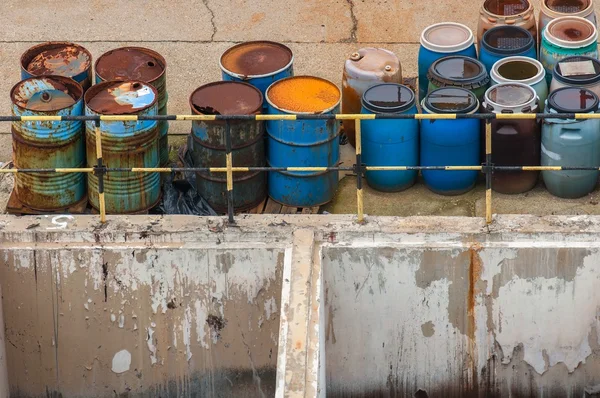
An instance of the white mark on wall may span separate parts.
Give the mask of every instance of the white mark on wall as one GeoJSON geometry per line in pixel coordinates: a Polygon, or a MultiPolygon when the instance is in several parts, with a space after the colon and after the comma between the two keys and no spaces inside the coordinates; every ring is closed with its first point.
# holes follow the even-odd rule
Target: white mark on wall
{"type": "Polygon", "coordinates": [[[114,355],[112,362],[112,368],[111,368],[113,372],[118,374],[123,373],[129,370],[131,365],[131,360],[132,358],[130,352],[126,350],[121,350],[114,355]]]}
{"type": "MultiPolygon", "coordinates": [[[[597,317],[597,312],[600,305],[600,293],[597,288],[600,282],[600,274],[597,268],[599,253],[596,251],[584,259],[583,267],[579,268],[573,281],[569,281],[562,278],[539,278],[523,279],[516,276],[499,290],[499,296],[494,302],[493,306],[496,340],[502,348],[503,354],[502,363],[507,364],[511,362],[515,350],[522,344],[524,361],[533,367],[537,373],[543,374],[551,367],[563,362],[571,374],[574,370],[590,356],[592,352],[589,341],[589,336],[593,327],[600,328],[600,322],[597,317]]],[[[565,266],[576,266],[576,264],[568,264],[565,266]]]]}
{"type": "Polygon", "coordinates": [[[196,300],[195,303],[196,327],[197,340],[201,345],[204,348],[208,349],[210,347],[206,341],[206,325],[207,313],[204,308],[200,300],[196,300]]]}
{"type": "Polygon", "coordinates": [[[191,311],[189,307],[187,307],[184,314],[182,327],[183,331],[183,342],[186,348],[186,360],[188,361],[192,358],[191,345],[191,326],[192,318],[191,311]]]}
{"type": "Polygon", "coordinates": [[[151,354],[150,353],[151,364],[153,365],[157,363],[157,348],[154,343],[154,329],[148,326],[147,331],[147,345],[149,350],[151,354]]]}
{"type": "Polygon", "coordinates": [[[270,299],[265,300],[264,306],[266,318],[268,320],[270,320],[272,315],[274,315],[278,313],[277,303],[275,297],[268,298],[270,299]]]}
{"type": "Polygon", "coordinates": [[[113,313],[110,314],[110,319],[112,323],[116,322],[116,315],[113,313]]]}
{"type": "Polygon", "coordinates": [[[481,280],[487,282],[485,295],[491,295],[494,287],[493,284],[494,277],[498,275],[502,272],[502,265],[505,260],[513,260],[517,258],[518,254],[518,249],[510,249],[491,250],[486,250],[484,257],[482,259],[483,267],[481,274],[481,280]]]}
{"type": "Polygon", "coordinates": [[[45,229],[50,230],[62,230],[67,228],[69,224],[69,222],[74,220],[74,217],[71,215],[59,215],[52,218],[51,223],[55,226],[51,227],[48,227],[45,229]]]}
{"type": "Polygon", "coordinates": [[[125,322],[125,317],[122,313],[119,317],[119,328],[124,328],[125,322]]]}

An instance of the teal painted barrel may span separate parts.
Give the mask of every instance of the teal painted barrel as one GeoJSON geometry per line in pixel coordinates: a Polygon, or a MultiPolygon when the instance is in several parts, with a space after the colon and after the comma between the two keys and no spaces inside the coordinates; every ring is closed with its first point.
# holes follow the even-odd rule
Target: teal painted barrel
{"type": "MultiPolygon", "coordinates": [[[[159,131],[157,121],[100,121],[100,130],[102,141],[103,163],[109,168],[159,168],[159,131]]],[[[145,115],[152,116],[157,114],[157,102],[158,94],[155,88],[148,84],[140,81],[108,81],[94,86],[85,93],[85,111],[87,116],[104,115],[145,115]]],[[[104,189],[107,214],[125,214],[145,212],[156,205],[160,198],[160,173],[109,172],[104,177],[104,189]]],[[[96,143],[95,122],[89,120],[86,124],[86,142],[88,167],[94,167],[96,163],[96,143]]],[[[88,194],[91,205],[95,208],[99,209],[98,178],[94,173],[88,173],[88,194]]]]}
{"type": "Polygon", "coordinates": [[[32,47],[23,53],[20,61],[21,65],[21,79],[51,75],[56,76],[62,76],[71,78],[79,83],[85,92],[92,84],[92,56],[90,52],[80,45],[68,42],[46,42],[32,47]]]}
{"type": "MultiPolygon", "coordinates": [[[[542,171],[542,175],[546,186],[549,192],[558,197],[571,199],[582,197],[590,193],[595,189],[600,173],[598,169],[600,165],[600,120],[596,119],[581,120],[569,119],[550,119],[544,119],[542,129],[541,166],[593,167],[597,170],[542,171]]],[[[590,90],[570,87],[556,90],[549,96],[547,106],[548,113],[579,113],[586,114],[599,112],[599,100],[597,95],[590,90]]]]}
{"type": "MultiPolygon", "coordinates": [[[[297,167],[333,167],[339,165],[339,138],[340,122],[335,120],[274,120],[266,122],[267,140],[267,162],[269,166],[278,168],[297,167]]],[[[324,79],[307,76],[299,76],[280,80],[269,87],[266,96],[269,114],[278,115],[301,114],[333,114],[339,112],[341,94],[336,85],[324,79]]],[[[338,185],[339,173],[335,171],[271,171],[268,176],[268,195],[277,202],[290,207],[310,207],[322,205],[332,200],[338,185]]]]}
{"type": "MultiPolygon", "coordinates": [[[[78,168],[85,167],[85,153],[83,129],[83,121],[43,121],[24,121],[12,123],[13,153],[14,166],[19,169],[32,168],[78,168]]],[[[80,116],[83,112],[83,89],[78,83],[69,78],[58,76],[49,76],[37,78],[29,78],[15,85],[11,91],[12,111],[13,116],[80,116]]],[[[15,178],[15,192],[19,200],[26,206],[33,209],[44,211],[65,209],[85,200],[86,186],[84,173],[16,173],[15,178]]]]}
{"type": "MultiPolygon", "coordinates": [[[[263,97],[258,89],[247,83],[228,81],[208,83],[195,90],[190,97],[190,105],[193,114],[210,115],[214,114],[227,115],[256,115],[262,111],[263,97]]],[[[192,121],[192,139],[188,148],[195,167],[226,167],[226,121],[192,121]]],[[[232,147],[232,162],[234,167],[265,167],[265,156],[264,123],[256,120],[229,121],[232,147]]],[[[250,210],[263,202],[267,194],[267,172],[254,171],[250,172],[233,172],[233,206],[235,211],[250,210]]],[[[207,171],[196,172],[196,184],[198,192],[203,196],[215,211],[224,213],[228,210],[227,177],[226,173],[215,173],[207,171]]]]}
{"type": "MultiPolygon", "coordinates": [[[[156,52],[150,49],[139,47],[123,47],[109,51],[97,59],[95,67],[96,84],[105,81],[114,81],[118,80],[127,81],[141,81],[151,85],[158,91],[158,115],[167,115],[167,108],[168,98],[166,72],[167,64],[163,56],[156,52]]],[[[169,121],[159,121],[160,141],[160,163],[161,167],[167,167],[169,162],[169,146],[168,139],[169,121]]]]}

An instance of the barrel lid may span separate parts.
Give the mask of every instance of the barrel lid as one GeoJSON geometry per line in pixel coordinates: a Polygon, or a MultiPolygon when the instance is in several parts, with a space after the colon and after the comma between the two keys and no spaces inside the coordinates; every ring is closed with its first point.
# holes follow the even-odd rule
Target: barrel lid
{"type": "Polygon", "coordinates": [[[69,77],[73,77],[89,69],[91,65],[92,57],[88,50],[77,44],[65,42],[47,42],[35,46],[27,50],[21,57],[21,66],[32,75],[36,76],[49,75],[56,75],[69,77]]]}
{"type": "Polygon", "coordinates": [[[341,97],[341,93],[338,87],[334,83],[322,78],[311,76],[296,76],[282,79],[272,84],[266,91],[266,100],[269,104],[277,109],[287,113],[304,114],[327,113],[335,109],[339,104],[341,97]]]}
{"type": "Polygon", "coordinates": [[[370,111],[377,113],[396,113],[403,112],[411,108],[415,103],[415,96],[412,90],[408,87],[400,84],[392,83],[384,83],[372,87],[365,91],[362,98],[362,105],[370,111]]]}
{"type": "Polygon", "coordinates": [[[200,87],[195,90],[190,97],[190,104],[192,111],[197,114],[214,115],[249,115],[259,113],[262,108],[263,98],[262,93],[258,89],[251,85],[246,83],[229,81],[220,81],[207,84],[200,87]]]}
{"type": "Polygon", "coordinates": [[[517,26],[504,25],[495,27],[485,32],[482,38],[482,47],[491,53],[504,55],[507,54],[523,53],[531,49],[535,45],[535,41],[531,33],[527,30],[517,26]]]}
{"type": "Polygon", "coordinates": [[[114,115],[135,114],[148,108],[156,103],[157,93],[155,88],[148,84],[140,81],[108,81],[93,86],[85,93],[85,102],[88,108],[99,114],[114,115]]]}
{"type": "Polygon", "coordinates": [[[533,85],[538,83],[545,79],[546,73],[542,64],[537,60],[532,58],[521,56],[512,56],[510,57],[502,58],[495,63],[490,74],[491,79],[497,83],[506,83],[515,81],[529,85],[533,85]]]}
{"type": "Polygon", "coordinates": [[[591,22],[584,18],[572,16],[563,16],[555,19],[549,22],[544,32],[544,38],[552,44],[566,48],[578,48],[585,47],[596,42],[598,35],[595,25],[591,22]]]}
{"type": "Polygon", "coordinates": [[[233,46],[224,52],[220,59],[220,67],[226,73],[248,78],[253,76],[253,78],[275,74],[289,67],[293,61],[293,52],[286,46],[279,43],[267,41],[250,41],[233,46]]]}
{"type": "Polygon", "coordinates": [[[548,107],[553,110],[559,113],[587,113],[597,111],[600,103],[598,96],[591,91],[584,88],[568,87],[563,87],[551,93],[548,99],[548,107]]]}
{"type": "Polygon", "coordinates": [[[592,57],[580,56],[576,56],[572,57],[567,57],[556,63],[553,73],[553,77],[559,81],[569,85],[588,85],[600,82],[600,61],[592,57]]]}
{"type": "Polygon", "coordinates": [[[164,74],[166,69],[166,61],[161,55],[154,51],[149,49],[138,47],[123,47],[108,51],[98,58],[95,65],[96,74],[104,81],[117,80],[137,80],[147,82],[152,82],[156,80],[164,74]]]}
{"type": "Polygon", "coordinates": [[[457,113],[466,114],[470,113],[478,108],[479,102],[475,96],[471,91],[462,88],[454,87],[443,87],[432,91],[427,95],[423,103],[425,108],[432,113],[439,114],[452,114],[457,113]]]}
{"type": "Polygon", "coordinates": [[[424,29],[421,35],[420,43],[425,48],[431,51],[445,53],[450,53],[462,51],[470,47],[474,42],[474,36],[471,30],[465,25],[453,22],[442,22],[430,26],[424,29]]]}
{"type": "Polygon", "coordinates": [[[346,73],[355,78],[370,78],[386,76],[391,76],[399,72],[401,68],[400,62],[397,56],[392,52],[388,50],[379,48],[368,47],[362,48],[355,52],[346,60],[345,65],[346,73]]]}
{"type": "Polygon", "coordinates": [[[504,83],[492,87],[487,90],[485,94],[485,104],[487,109],[496,113],[511,113],[530,112],[536,108],[537,95],[534,89],[527,85],[519,83],[504,83]]]}
{"type": "Polygon", "coordinates": [[[551,10],[559,13],[570,14],[578,13],[590,8],[592,4],[592,0],[544,0],[545,6],[551,10]]]}
{"type": "Polygon", "coordinates": [[[61,76],[45,76],[43,77],[34,77],[21,81],[14,86],[11,91],[11,99],[14,105],[27,110],[43,112],[54,112],[71,107],[81,99],[83,95],[83,89],[80,84],[67,77],[61,76]]]}
{"type": "Polygon", "coordinates": [[[470,87],[477,87],[484,86],[490,81],[485,66],[477,60],[464,56],[447,56],[439,59],[432,64],[428,73],[428,77],[436,86],[457,85],[457,84],[470,87]]]}
{"type": "Polygon", "coordinates": [[[504,16],[513,16],[521,14],[527,11],[531,6],[528,0],[486,0],[483,5],[483,8],[488,12],[495,15],[504,16]]]}

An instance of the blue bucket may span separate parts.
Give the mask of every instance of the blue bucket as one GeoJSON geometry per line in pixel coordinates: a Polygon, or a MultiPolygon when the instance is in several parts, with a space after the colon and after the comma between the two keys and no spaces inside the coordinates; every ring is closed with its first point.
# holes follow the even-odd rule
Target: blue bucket
{"type": "MultiPolygon", "coordinates": [[[[421,120],[420,149],[421,166],[479,166],[480,154],[480,121],[476,119],[467,119],[445,120],[421,120]]],[[[471,114],[476,113],[479,107],[479,102],[473,93],[465,89],[447,87],[432,91],[422,102],[423,112],[427,114],[471,114]]],[[[444,195],[458,195],[469,191],[475,186],[479,173],[478,171],[449,171],[423,170],[422,174],[426,185],[433,192],[444,195]]]]}
{"type": "MultiPolygon", "coordinates": [[[[293,63],[294,59],[292,51],[286,46],[279,43],[267,41],[253,41],[239,44],[230,48],[224,52],[220,59],[220,66],[222,73],[222,79],[225,81],[239,81],[248,83],[259,89],[265,98],[269,86],[275,82],[294,75],[293,70],[293,63]]],[[[263,103],[263,110],[267,109],[266,103],[263,103]]]]}
{"type": "MultiPolygon", "coordinates": [[[[411,119],[377,119],[362,121],[362,158],[365,166],[419,166],[419,124],[417,120],[411,119]]],[[[403,85],[392,83],[386,83],[372,87],[365,92],[362,98],[362,114],[385,113],[393,114],[404,113],[414,114],[418,113],[415,103],[415,96],[411,89],[403,85]]],[[[417,171],[366,171],[365,176],[368,185],[377,190],[387,192],[395,192],[405,190],[414,184],[418,175],[417,171]]]]}
{"type": "MultiPolygon", "coordinates": [[[[282,120],[266,121],[267,141],[267,161],[270,167],[333,167],[339,164],[339,137],[340,122],[336,120],[300,120],[294,121],[282,120]]],[[[286,206],[295,207],[312,207],[324,204],[332,200],[338,185],[339,175],[338,171],[299,172],[283,171],[273,171],[268,173],[268,186],[269,196],[274,200],[286,206]]],[[[294,112],[277,106],[269,96],[273,87],[287,80],[308,78],[318,80],[334,87],[338,93],[338,100],[335,105],[316,113],[323,114],[334,114],[339,112],[339,106],[341,95],[337,86],[327,80],[314,77],[291,77],[273,84],[267,91],[266,100],[269,115],[308,114],[304,112],[294,112]]]]}
{"type": "Polygon", "coordinates": [[[483,35],[479,57],[480,62],[485,66],[487,71],[491,72],[495,63],[504,58],[515,56],[520,56],[537,59],[536,42],[531,33],[523,28],[515,26],[499,26],[489,30],[483,35]]]}

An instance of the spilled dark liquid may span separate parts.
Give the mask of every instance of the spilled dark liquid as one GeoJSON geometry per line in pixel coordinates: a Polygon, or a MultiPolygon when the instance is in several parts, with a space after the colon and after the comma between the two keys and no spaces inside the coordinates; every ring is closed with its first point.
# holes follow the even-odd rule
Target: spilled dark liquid
{"type": "Polygon", "coordinates": [[[584,22],[577,20],[572,20],[568,19],[570,20],[556,22],[550,29],[550,33],[556,38],[568,41],[579,41],[584,40],[588,38],[593,34],[593,30],[590,23],[584,22]]]}
{"type": "Polygon", "coordinates": [[[404,106],[414,99],[414,96],[408,88],[398,85],[392,84],[387,85],[381,85],[368,90],[365,94],[364,99],[370,104],[376,107],[383,108],[396,108],[404,106]]]}
{"type": "Polygon", "coordinates": [[[33,94],[29,100],[25,104],[26,109],[37,111],[54,111],[66,108],[74,105],[76,101],[68,94],[59,90],[48,90],[33,94]]]}
{"type": "Polygon", "coordinates": [[[484,4],[485,9],[493,14],[506,16],[515,15],[525,12],[528,9],[529,5],[528,1],[524,0],[487,0],[484,4]]]}
{"type": "Polygon", "coordinates": [[[587,0],[546,0],[546,6],[550,9],[557,12],[564,13],[576,13],[584,10],[589,7],[591,1],[587,0]]]}
{"type": "Polygon", "coordinates": [[[503,64],[498,68],[498,72],[503,78],[513,80],[524,80],[532,78],[538,74],[538,68],[530,62],[520,61],[512,61],[503,64]]]}
{"type": "Polygon", "coordinates": [[[480,67],[475,63],[463,58],[451,58],[437,63],[435,69],[435,70],[441,77],[451,79],[468,79],[476,77],[481,73],[480,67]]]}
{"type": "Polygon", "coordinates": [[[156,56],[141,49],[129,48],[121,48],[109,52],[100,57],[96,65],[96,73],[104,80],[137,80],[147,82],[151,82],[157,79],[163,73],[165,68],[163,62],[156,56]]]}

